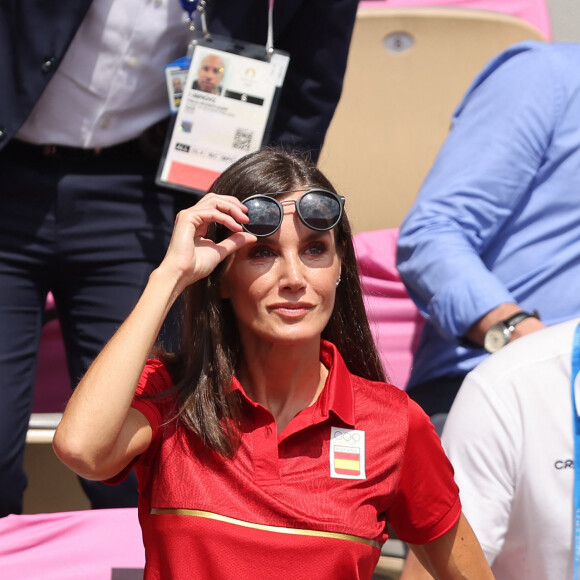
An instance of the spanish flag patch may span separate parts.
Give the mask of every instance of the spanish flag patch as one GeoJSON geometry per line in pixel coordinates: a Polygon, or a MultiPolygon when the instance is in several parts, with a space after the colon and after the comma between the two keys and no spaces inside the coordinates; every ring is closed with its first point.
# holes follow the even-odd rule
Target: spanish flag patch
{"type": "Polygon", "coordinates": [[[332,478],[355,479],[365,479],[365,431],[353,430],[335,427],[331,427],[330,452],[330,474],[332,478]]]}

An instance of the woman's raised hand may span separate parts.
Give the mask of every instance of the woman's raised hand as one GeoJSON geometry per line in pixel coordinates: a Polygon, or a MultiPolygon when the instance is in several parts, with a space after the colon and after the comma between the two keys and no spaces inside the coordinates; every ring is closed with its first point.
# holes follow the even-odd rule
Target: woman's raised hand
{"type": "Polygon", "coordinates": [[[248,221],[246,207],[235,197],[208,193],[195,205],[180,212],[177,216],[170,243],[164,259],[159,268],[176,277],[179,292],[191,284],[209,275],[224,258],[246,245],[255,241],[256,237],[244,231],[240,224],[248,221]],[[206,238],[207,231],[212,222],[220,223],[234,233],[218,244],[206,238]]]}
{"type": "Polygon", "coordinates": [[[178,214],[169,246],[162,264],[152,273],[141,297],[132,312],[95,360],[73,393],[54,439],[54,448],[61,460],[77,473],[89,479],[103,480],[117,474],[135,457],[145,451],[152,440],[152,430],[145,416],[130,407],[138,382],[164,320],[174,301],[186,286],[208,275],[219,262],[238,249],[256,240],[254,236],[245,232],[239,222],[247,222],[246,209],[237,198],[208,194],[194,206],[178,214]],[[213,221],[222,224],[233,232],[228,238],[217,244],[205,238],[209,226],[213,221]]]}

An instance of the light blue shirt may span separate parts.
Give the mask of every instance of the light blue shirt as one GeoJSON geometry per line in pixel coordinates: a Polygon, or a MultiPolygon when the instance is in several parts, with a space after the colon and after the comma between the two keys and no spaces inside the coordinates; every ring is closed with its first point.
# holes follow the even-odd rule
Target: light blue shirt
{"type": "Polygon", "coordinates": [[[398,245],[397,266],[409,293],[427,319],[408,386],[434,378],[467,373],[487,355],[483,349],[465,347],[459,340],[479,318],[502,303],[515,302],[528,312],[537,309],[544,324],[551,325],[580,315],[580,44],[524,42],[513,46],[492,60],[477,77],[454,113],[451,131],[401,228],[398,245]]]}

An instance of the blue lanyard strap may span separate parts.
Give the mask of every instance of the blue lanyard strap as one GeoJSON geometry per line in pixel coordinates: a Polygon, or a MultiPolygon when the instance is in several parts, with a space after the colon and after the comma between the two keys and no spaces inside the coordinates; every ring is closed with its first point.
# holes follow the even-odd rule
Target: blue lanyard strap
{"type": "Polygon", "coordinates": [[[189,20],[193,20],[193,14],[197,8],[199,1],[200,0],[180,0],[182,8],[188,13],[189,20]]]}
{"type": "Polygon", "coordinates": [[[578,580],[578,574],[580,554],[580,408],[577,407],[575,383],[576,379],[580,372],[580,323],[576,328],[573,342],[572,359],[571,388],[574,440],[574,580],[578,580]]]}
{"type": "Polygon", "coordinates": [[[194,12],[199,11],[200,15],[201,27],[203,36],[208,36],[208,32],[205,14],[206,0],[180,0],[180,3],[184,11],[188,14],[187,23],[191,32],[195,32],[194,12]]]}

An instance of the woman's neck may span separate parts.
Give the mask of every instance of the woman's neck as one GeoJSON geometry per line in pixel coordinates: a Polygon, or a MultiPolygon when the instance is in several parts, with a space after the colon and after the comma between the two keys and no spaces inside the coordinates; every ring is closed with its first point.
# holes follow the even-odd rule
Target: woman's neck
{"type": "Polygon", "coordinates": [[[276,420],[278,433],[282,432],[291,419],[304,409],[314,404],[322,391],[329,371],[320,363],[319,342],[315,345],[309,344],[292,346],[276,345],[269,345],[258,352],[253,352],[250,357],[244,352],[243,360],[237,372],[237,376],[249,397],[269,410],[276,420]]]}

